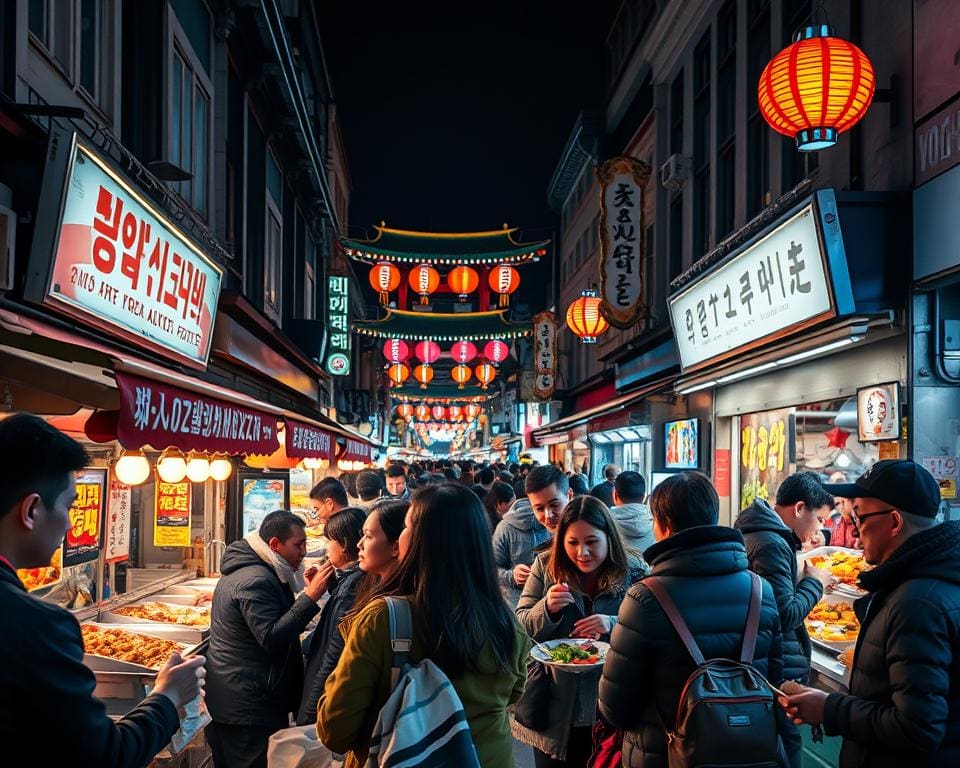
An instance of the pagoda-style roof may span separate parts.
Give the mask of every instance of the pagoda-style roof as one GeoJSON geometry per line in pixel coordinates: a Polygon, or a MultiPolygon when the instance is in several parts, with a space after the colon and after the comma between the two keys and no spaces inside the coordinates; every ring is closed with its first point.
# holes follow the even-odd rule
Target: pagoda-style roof
{"type": "Polygon", "coordinates": [[[474,385],[460,389],[453,381],[448,384],[441,384],[430,383],[425,390],[415,383],[403,386],[390,388],[387,392],[388,396],[399,402],[408,402],[432,404],[454,402],[466,404],[472,402],[480,403],[495,398],[499,393],[499,389],[494,386],[484,391],[480,386],[474,385]]]}
{"type": "Polygon", "coordinates": [[[411,311],[388,308],[386,317],[378,321],[356,322],[350,326],[358,333],[370,336],[408,340],[456,341],[462,339],[472,341],[497,339],[501,340],[518,338],[529,335],[532,331],[532,324],[512,323],[505,318],[506,309],[482,312],[444,313],[411,311]]]}
{"type": "Polygon", "coordinates": [[[461,264],[472,265],[519,264],[537,260],[546,255],[550,240],[522,243],[515,241],[513,235],[518,228],[506,228],[499,230],[457,233],[442,233],[405,230],[376,226],[377,236],[369,241],[345,237],[339,240],[347,256],[355,260],[374,264],[380,261],[420,264],[446,265],[453,266],[461,264]]]}

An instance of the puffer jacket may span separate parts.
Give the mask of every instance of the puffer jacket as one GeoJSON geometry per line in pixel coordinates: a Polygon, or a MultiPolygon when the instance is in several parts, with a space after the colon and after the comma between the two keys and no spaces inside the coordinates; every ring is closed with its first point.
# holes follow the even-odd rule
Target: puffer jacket
{"type": "Polygon", "coordinates": [[[622,533],[624,542],[638,557],[642,557],[643,552],[655,543],[652,515],[647,505],[642,503],[628,503],[613,507],[610,510],[622,533]]]}
{"type": "MultiPolygon", "coordinates": [[[[624,729],[623,765],[632,768],[660,768],[667,765],[667,741],[660,717],[670,726],[685,682],[696,666],[658,602],[642,581],[629,589],[621,607],[599,686],[599,709],[604,718],[616,727],[624,729]]],[[[705,657],[739,659],[751,590],[746,553],[740,533],[725,526],[703,526],[681,531],[646,550],[645,558],[652,567],[651,576],[661,577],[705,657]]],[[[759,629],[753,666],[776,686],[782,679],[782,644],[777,607],[771,587],[764,581],[759,629]]]]}
{"type": "MultiPolygon", "coordinates": [[[[516,610],[517,617],[529,636],[538,642],[571,636],[575,622],[590,615],[599,614],[608,615],[615,618],[628,588],[644,576],[644,569],[632,568],[622,582],[615,587],[600,593],[591,601],[581,593],[574,592],[575,604],[566,606],[557,617],[552,617],[546,607],[546,592],[555,583],[548,571],[550,553],[544,553],[536,557],[516,610]]],[[[600,669],[577,673],[571,673],[550,667],[551,680],[550,723],[544,731],[534,731],[512,720],[511,727],[515,738],[559,760],[565,759],[570,732],[573,727],[592,726],[596,719],[597,686],[600,676],[600,669]]],[[[604,634],[599,640],[608,641],[610,636],[604,634]]]]}
{"type": "Polygon", "coordinates": [[[824,732],[844,738],[839,764],[841,768],[949,768],[960,766],[960,521],[952,521],[912,536],[877,568],[861,574],[860,585],[871,593],[854,603],[861,626],[855,652],[848,695],[832,693],[825,702],[824,732]]]}
{"type": "Polygon", "coordinates": [[[247,541],[242,540],[228,545],[222,558],[221,577],[214,591],[209,646],[206,656],[206,704],[214,721],[225,724],[280,728],[289,725],[289,713],[298,711],[303,682],[303,662],[299,636],[320,608],[304,593],[295,599],[290,588],[279,579],[275,570],[259,557],[247,541]]]}
{"type": "Polygon", "coordinates": [[[336,579],[329,589],[329,597],[322,610],[318,624],[304,644],[305,669],[303,691],[296,723],[302,725],[317,722],[317,705],[327,678],[337,665],[345,644],[339,625],[344,616],[352,609],[360,583],[364,575],[357,563],[346,569],[336,572],[336,579]]]}
{"type": "Polygon", "coordinates": [[[532,565],[535,555],[534,548],[552,539],[548,530],[536,519],[529,501],[525,498],[517,500],[497,525],[492,538],[494,556],[501,592],[511,608],[515,607],[523,590],[514,582],[513,571],[514,567],[519,564],[532,565]]]}
{"type": "Polygon", "coordinates": [[[792,530],[785,525],[779,516],[765,501],[759,499],[739,514],[734,527],[743,534],[750,569],[770,582],[779,608],[781,630],[783,635],[784,679],[806,682],[809,677],[812,645],[803,621],[822,596],[823,590],[821,583],[813,577],[798,578],[797,552],[801,549],[801,543],[792,530]]]}

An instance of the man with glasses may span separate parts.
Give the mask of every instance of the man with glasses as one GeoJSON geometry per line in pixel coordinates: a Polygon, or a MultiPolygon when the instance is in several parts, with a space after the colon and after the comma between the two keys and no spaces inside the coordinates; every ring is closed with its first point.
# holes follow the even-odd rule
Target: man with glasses
{"type": "Polygon", "coordinates": [[[806,689],[780,700],[796,723],[823,724],[825,733],[844,737],[839,766],[954,768],[960,764],[960,521],[937,523],[940,495],[938,483],[926,469],[910,460],[879,461],[853,483],[824,486],[835,495],[853,499],[852,521],[858,529],[867,563],[877,567],[861,573],[860,584],[869,594],[854,603],[861,628],[853,660],[849,695],[806,689]]]}

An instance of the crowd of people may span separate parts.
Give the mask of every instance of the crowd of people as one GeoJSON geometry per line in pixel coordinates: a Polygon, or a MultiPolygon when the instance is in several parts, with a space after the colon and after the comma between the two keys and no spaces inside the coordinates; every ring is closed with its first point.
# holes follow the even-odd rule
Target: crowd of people
{"type": "Polygon", "coordinates": [[[310,495],[326,537],[326,557],[306,568],[307,539],[304,519],[283,509],[267,515],[259,529],[227,547],[213,599],[211,636],[206,658],[170,659],[149,697],[116,723],[93,696],[94,676],[84,665],[79,625],[69,612],[28,596],[15,569],[44,565],[64,535],[74,494],[73,473],[87,463],[83,448],[36,417],[22,415],[0,420],[0,608],[8,621],[1,647],[18,663],[5,665],[3,735],[43,747],[43,760],[75,765],[145,766],[177,730],[179,708],[204,691],[212,722],[206,732],[216,768],[265,767],[270,736],[294,723],[308,728],[349,767],[365,766],[376,721],[395,684],[388,597],[407,600],[413,621],[409,663],[429,660],[445,674],[459,698],[480,766],[511,767],[514,738],[532,747],[536,766],[613,765],[651,768],[674,760],[677,738],[674,714],[697,665],[691,646],[708,659],[742,659],[776,691],[778,764],[795,768],[801,764],[801,726],[844,737],[840,766],[956,766],[960,761],[960,522],[939,521],[940,487],[927,470],[910,460],[879,461],[853,483],[825,484],[806,471],[788,477],[769,504],[759,499],[729,526],[719,525],[720,498],[707,476],[694,472],[671,474],[648,495],[642,475],[606,466],[603,483],[586,492],[582,477],[548,465],[399,464],[321,481],[310,495]],[[871,568],[859,580],[869,594],[855,605],[862,626],[846,694],[810,688],[811,644],[802,620],[833,583],[820,572],[798,565],[798,552],[818,536],[861,548],[871,568]],[[531,660],[530,647],[562,637],[610,643],[603,664],[573,673],[531,660]],[[52,710],[64,738],[44,738],[52,710]]]}

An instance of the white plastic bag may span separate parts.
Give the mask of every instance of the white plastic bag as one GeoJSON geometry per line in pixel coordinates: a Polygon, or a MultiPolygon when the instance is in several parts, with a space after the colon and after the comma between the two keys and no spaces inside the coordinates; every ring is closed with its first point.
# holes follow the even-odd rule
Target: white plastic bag
{"type": "Polygon", "coordinates": [[[319,741],[315,723],[303,726],[295,726],[283,729],[271,735],[268,743],[267,760],[268,768],[332,768],[334,754],[319,741]]]}

